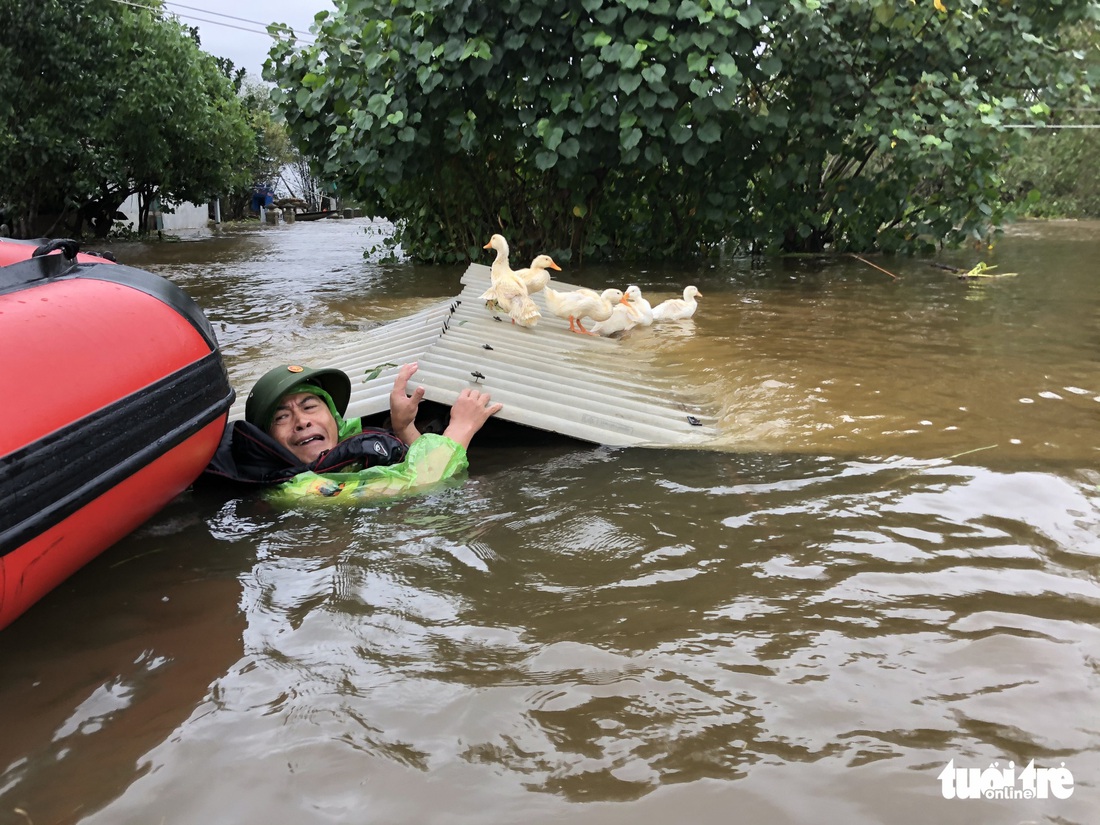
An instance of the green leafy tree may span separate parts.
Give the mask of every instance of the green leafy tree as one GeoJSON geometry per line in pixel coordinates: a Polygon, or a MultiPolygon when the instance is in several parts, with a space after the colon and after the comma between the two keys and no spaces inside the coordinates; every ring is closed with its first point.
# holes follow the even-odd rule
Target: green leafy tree
{"type": "Polygon", "coordinates": [[[1003,170],[1007,199],[1020,204],[1016,207],[1024,216],[1042,218],[1100,218],[1100,179],[1093,170],[1100,169],[1100,126],[1094,118],[1090,123],[1080,124],[1086,128],[1063,128],[1033,135],[1023,151],[1008,161],[1003,170]]]}
{"type": "MultiPolygon", "coordinates": [[[[224,217],[240,219],[249,214],[254,184],[261,183],[274,188],[284,169],[298,161],[300,157],[290,141],[284,123],[271,98],[271,90],[269,86],[242,78],[237,92],[252,135],[252,152],[236,186],[227,192],[222,208],[224,217]]],[[[232,73],[232,63],[227,67],[232,73]]]]}
{"type": "MultiPolygon", "coordinates": [[[[1006,200],[1020,202],[1019,209],[1025,214],[1036,217],[1100,218],[1100,178],[1094,170],[1100,169],[1100,112],[1087,86],[1073,90],[1064,107],[1052,112],[1049,125],[1025,132],[1029,139],[1018,152],[1009,158],[1003,169],[1006,200]]],[[[1089,87],[1100,83],[1100,27],[1093,19],[1074,27],[1069,33],[1065,45],[1082,55],[1088,71],[1089,87]]]]}
{"type": "Polygon", "coordinates": [[[291,134],[323,175],[399,226],[396,241],[420,260],[449,261],[478,256],[489,233],[502,229],[522,257],[550,250],[567,259],[686,256],[731,243],[788,251],[906,249],[973,236],[1003,217],[996,168],[1014,134],[1005,125],[1043,119],[1062,92],[1077,82],[1071,56],[1057,52],[1059,31],[1097,11],[1094,0],[506,0],[338,0],[335,15],[318,17],[315,43],[299,50],[291,34],[273,48],[266,78],[275,81],[291,134]]]}
{"type": "Polygon", "coordinates": [[[239,100],[216,59],[202,53],[186,28],[147,12],[139,12],[119,18],[121,41],[134,43],[129,53],[117,68],[127,80],[104,119],[102,134],[106,139],[96,182],[102,192],[109,188],[117,199],[114,209],[132,192],[138,192],[142,205],[140,226],[147,226],[148,209],[155,198],[168,207],[187,201],[201,202],[241,181],[250,156],[252,133],[239,100]]]}
{"type": "Polygon", "coordinates": [[[156,1],[151,9],[121,5],[105,0],[38,0],[34,3],[0,0],[0,131],[13,151],[0,153],[0,194],[22,234],[37,234],[43,227],[39,215],[49,213],[78,233],[86,223],[99,237],[107,234],[124,199],[139,192],[146,211],[155,197],[168,207],[184,201],[202,201],[231,186],[246,164],[253,137],[230,83],[212,56],[204,54],[184,26],[164,16],[156,1]]]}
{"type": "Polygon", "coordinates": [[[57,209],[67,202],[74,189],[74,180],[82,151],[83,125],[96,117],[98,86],[93,80],[95,63],[105,58],[98,42],[83,44],[83,33],[98,31],[110,25],[105,3],[98,6],[46,2],[27,4],[12,0],[0,0],[0,135],[3,139],[3,150],[0,154],[0,195],[7,219],[17,235],[32,234],[42,207],[57,209]],[[67,76],[63,88],[57,81],[67,76]]]}

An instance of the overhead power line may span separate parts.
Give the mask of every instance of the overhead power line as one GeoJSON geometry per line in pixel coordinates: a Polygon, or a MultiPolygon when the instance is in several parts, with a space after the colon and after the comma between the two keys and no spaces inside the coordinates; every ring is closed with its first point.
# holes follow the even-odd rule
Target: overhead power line
{"type": "Polygon", "coordinates": [[[1006,128],[1023,129],[1096,129],[1100,128],[1100,124],[1065,124],[1061,125],[1023,124],[1006,124],[1006,128]]]}
{"type": "Polygon", "coordinates": [[[213,11],[203,8],[196,7],[174,2],[171,0],[166,0],[165,5],[213,15],[219,17],[237,21],[266,27],[267,24],[257,21],[251,20],[213,11]]]}
{"type": "MultiPolygon", "coordinates": [[[[172,11],[174,15],[181,18],[251,33],[272,37],[266,29],[268,23],[248,19],[173,2],[166,0],[165,5],[199,12],[217,17],[249,24],[260,28],[251,28],[201,17],[195,15],[172,11]]],[[[159,9],[131,0],[112,0],[118,4],[151,11],[159,11],[159,9]]],[[[308,45],[315,42],[310,36],[301,34],[289,26],[298,40],[308,45]]]]}

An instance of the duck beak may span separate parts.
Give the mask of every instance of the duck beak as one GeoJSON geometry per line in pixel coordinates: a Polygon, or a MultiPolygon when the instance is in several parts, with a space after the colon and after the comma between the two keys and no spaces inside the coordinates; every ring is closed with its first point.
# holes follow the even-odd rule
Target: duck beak
{"type": "Polygon", "coordinates": [[[624,294],[619,303],[626,305],[630,302],[630,297],[624,294]]]}
{"type": "Polygon", "coordinates": [[[483,245],[483,249],[489,249],[492,247],[491,240],[490,242],[483,245]]]}
{"type": "Polygon", "coordinates": [[[561,271],[561,268],[556,263],[552,262],[549,265],[550,268],[557,271],[561,271]]]}

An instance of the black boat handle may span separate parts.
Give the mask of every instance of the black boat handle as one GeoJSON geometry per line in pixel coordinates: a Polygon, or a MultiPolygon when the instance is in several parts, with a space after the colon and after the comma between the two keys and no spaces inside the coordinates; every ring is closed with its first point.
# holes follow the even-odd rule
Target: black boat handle
{"type": "Polygon", "coordinates": [[[40,257],[51,253],[60,249],[65,258],[71,261],[75,259],[79,250],[80,246],[78,241],[70,239],[56,239],[39,246],[33,252],[31,257],[40,257]]]}

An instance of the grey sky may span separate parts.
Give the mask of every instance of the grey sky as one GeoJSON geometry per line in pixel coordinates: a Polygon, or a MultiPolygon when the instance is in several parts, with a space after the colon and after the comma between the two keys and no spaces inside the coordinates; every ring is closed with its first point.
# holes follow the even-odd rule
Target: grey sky
{"type": "Polygon", "coordinates": [[[272,41],[264,28],[271,22],[285,23],[295,29],[301,39],[312,39],[309,30],[318,11],[335,9],[331,0],[236,0],[230,4],[222,0],[166,0],[165,4],[168,11],[179,17],[184,24],[198,27],[203,50],[218,56],[226,57],[258,78],[272,41]]]}

